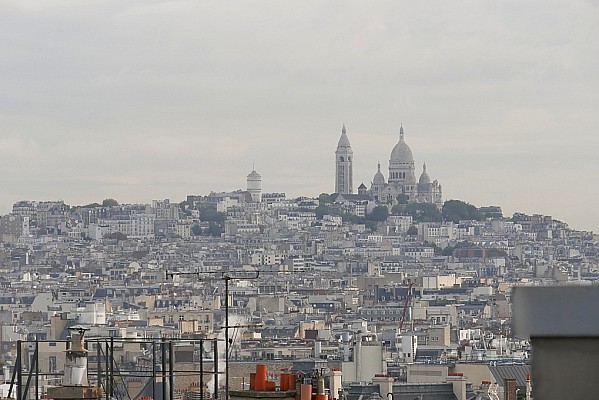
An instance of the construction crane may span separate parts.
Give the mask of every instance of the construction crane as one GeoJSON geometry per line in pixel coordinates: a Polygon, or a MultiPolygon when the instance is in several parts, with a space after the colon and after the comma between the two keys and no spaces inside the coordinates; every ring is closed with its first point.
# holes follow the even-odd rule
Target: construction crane
{"type": "Polygon", "coordinates": [[[403,326],[404,320],[405,322],[406,313],[411,296],[411,292],[413,285],[414,287],[414,282],[410,281],[409,280],[409,284],[404,304],[401,318],[399,327],[400,333],[403,326]]]}

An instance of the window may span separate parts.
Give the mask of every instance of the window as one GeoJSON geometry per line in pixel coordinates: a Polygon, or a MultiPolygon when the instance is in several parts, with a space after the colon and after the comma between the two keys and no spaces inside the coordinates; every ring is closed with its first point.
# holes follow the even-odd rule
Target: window
{"type": "Polygon", "coordinates": [[[49,364],[49,372],[55,372],[57,369],[56,360],[56,356],[49,356],[48,360],[49,364]]]}

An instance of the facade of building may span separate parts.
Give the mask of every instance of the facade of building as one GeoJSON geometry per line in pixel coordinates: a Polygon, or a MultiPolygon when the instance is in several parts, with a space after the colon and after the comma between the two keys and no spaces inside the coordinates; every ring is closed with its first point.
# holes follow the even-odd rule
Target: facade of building
{"type": "MultiPolygon", "coordinates": [[[[437,180],[432,181],[427,172],[426,164],[423,164],[423,170],[418,180],[416,180],[416,172],[413,154],[410,148],[405,141],[403,127],[402,125],[398,142],[393,148],[390,156],[388,178],[386,179],[382,172],[380,162],[378,166],[378,170],[374,176],[369,191],[363,183],[358,189],[358,195],[368,195],[377,202],[393,204],[402,201],[434,204],[440,208],[443,203],[441,186],[437,180]]],[[[336,159],[335,182],[335,192],[341,194],[353,194],[353,153],[344,125],[342,131],[335,154],[336,159]]]]}
{"type": "Polygon", "coordinates": [[[441,207],[443,202],[442,197],[442,188],[437,180],[431,181],[426,169],[426,164],[423,165],[423,171],[418,180],[416,182],[414,157],[410,148],[404,140],[404,132],[403,125],[400,129],[400,136],[399,141],[392,150],[389,162],[389,172],[387,182],[380,170],[380,163],[371,183],[370,195],[378,202],[394,203],[398,201],[398,197],[402,196],[406,201],[411,202],[431,203],[441,207]]]}

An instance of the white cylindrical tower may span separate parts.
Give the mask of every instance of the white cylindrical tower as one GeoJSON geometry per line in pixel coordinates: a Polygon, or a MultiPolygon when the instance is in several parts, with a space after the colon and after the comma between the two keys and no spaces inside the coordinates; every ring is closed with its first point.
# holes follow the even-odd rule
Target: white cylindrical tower
{"type": "Polygon", "coordinates": [[[261,202],[261,175],[259,174],[253,169],[251,173],[247,177],[247,190],[251,196],[252,202],[259,203],[261,202]]]}

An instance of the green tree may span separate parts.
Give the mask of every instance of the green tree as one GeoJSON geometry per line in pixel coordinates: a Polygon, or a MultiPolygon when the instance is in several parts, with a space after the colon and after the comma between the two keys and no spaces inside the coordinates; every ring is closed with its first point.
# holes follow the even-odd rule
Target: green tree
{"type": "Polygon", "coordinates": [[[386,221],[387,218],[389,214],[388,209],[386,206],[376,206],[372,211],[371,213],[366,215],[366,219],[368,220],[375,221],[386,221]]]}
{"type": "Polygon", "coordinates": [[[94,208],[101,207],[101,204],[95,202],[93,203],[92,203],[82,206],[82,208],[94,208]]]}
{"type": "Polygon", "coordinates": [[[408,204],[408,196],[404,194],[399,194],[397,197],[398,204],[408,204]]]}
{"type": "Polygon", "coordinates": [[[331,198],[329,194],[325,193],[321,193],[318,197],[319,203],[321,205],[334,203],[331,200],[331,198]]]}
{"type": "Polygon", "coordinates": [[[123,234],[125,233],[117,232],[113,232],[115,233],[112,233],[105,235],[104,236],[105,239],[114,239],[112,240],[122,241],[127,239],[127,235],[123,234]]]}
{"type": "Polygon", "coordinates": [[[204,203],[199,206],[200,216],[200,220],[205,221],[223,223],[225,219],[226,213],[218,212],[215,204],[208,203],[204,203]]]}
{"type": "Polygon", "coordinates": [[[191,226],[191,232],[193,236],[199,236],[202,234],[202,230],[200,226],[201,225],[195,224],[191,226]]]}
{"type": "Polygon", "coordinates": [[[395,215],[410,215],[415,222],[439,222],[443,219],[441,213],[435,205],[430,203],[409,203],[404,205],[402,204],[395,205],[392,209],[392,213],[395,215]]]}
{"type": "Polygon", "coordinates": [[[395,205],[391,208],[391,214],[394,215],[402,215],[402,213],[405,213],[405,205],[399,204],[395,205]]]}
{"type": "Polygon", "coordinates": [[[331,193],[329,197],[329,201],[330,203],[334,203],[336,200],[339,194],[340,193],[331,193]]]}
{"type": "Polygon", "coordinates": [[[457,248],[454,246],[452,246],[448,245],[447,247],[443,248],[441,254],[445,256],[449,256],[453,255],[453,251],[457,248]]]}
{"type": "Polygon", "coordinates": [[[324,204],[320,204],[314,211],[317,219],[323,219],[324,214],[325,215],[332,215],[334,214],[334,210],[329,206],[324,204]]]}
{"type": "Polygon", "coordinates": [[[368,221],[365,221],[366,228],[373,232],[376,231],[376,230],[378,226],[378,221],[370,220],[366,220],[368,221]]]}
{"type": "Polygon", "coordinates": [[[418,230],[416,226],[415,225],[411,225],[408,229],[406,233],[409,236],[417,236],[418,234],[418,230]]]}
{"type": "Polygon", "coordinates": [[[109,207],[118,206],[119,204],[117,200],[110,198],[108,198],[103,200],[102,205],[104,207],[109,207]]]}
{"type": "Polygon", "coordinates": [[[478,209],[478,208],[470,204],[460,200],[449,200],[444,203],[442,208],[442,212],[443,218],[447,221],[452,221],[457,224],[460,220],[482,220],[483,216],[478,209]]]}
{"type": "Polygon", "coordinates": [[[223,232],[224,234],[224,229],[219,225],[213,222],[210,222],[209,226],[206,230],[205,233],[211,236],[218,237],[220,237],[223,232]]]}

